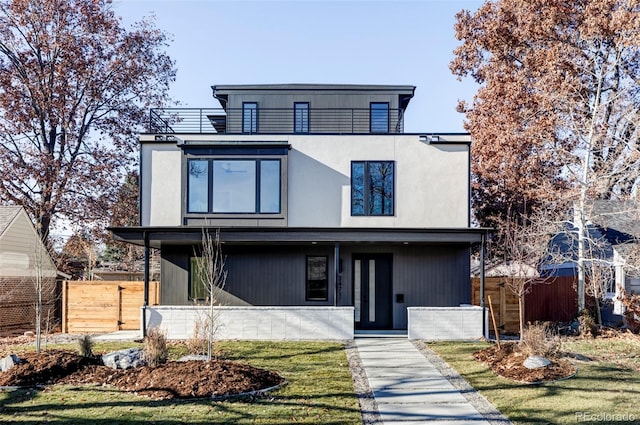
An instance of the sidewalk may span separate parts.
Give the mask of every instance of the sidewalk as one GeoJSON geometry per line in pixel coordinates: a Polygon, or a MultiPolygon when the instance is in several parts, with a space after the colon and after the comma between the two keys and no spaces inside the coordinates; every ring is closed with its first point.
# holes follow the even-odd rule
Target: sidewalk
{"type": "MultiPolygon", "coordinates": [[[[427,424],[436,425],[488,425],[492,423],[509,424],[507,419],[488,421],[469,400],[457,389],[449,381],[407,338],[378,338],[360,337],[355,339],[355,343],[377,405],[380,417],[384,424],[393,425],[427,424]]],[[[501,416],[497,411],[491,417],[501,416]]]]}

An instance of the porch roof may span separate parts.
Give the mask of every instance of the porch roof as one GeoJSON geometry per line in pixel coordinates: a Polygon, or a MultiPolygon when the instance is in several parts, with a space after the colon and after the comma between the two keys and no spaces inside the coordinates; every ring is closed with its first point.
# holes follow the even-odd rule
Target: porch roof
{"type": "MultiPolygon", "coordinates": [[[[221,242],[232,244],[292,244],[323,244],[346,243],[352,244],[365,243],[421,244],[438,244],[442,243],[471,244],[481,243],[484,235],[488,233],[490,229],[484,228],[409,228],[391,229],[369,228],[266,228],[244,227],[230,227],[228,228],[219,228],[221,242]]],[[[199,243],[202,239],[203,228],[190,226],[168,227],[152,227],[136,226],[134,227],[110,227],[106,229],[111,231],[117,240],[138,245],[144,246],[146,237],[149,247],[160,248],[162,244],[179,245],[191,245],[199,243]]],[[[204,227],[208,232],[215,232],[218,227],[204,227]]]]}

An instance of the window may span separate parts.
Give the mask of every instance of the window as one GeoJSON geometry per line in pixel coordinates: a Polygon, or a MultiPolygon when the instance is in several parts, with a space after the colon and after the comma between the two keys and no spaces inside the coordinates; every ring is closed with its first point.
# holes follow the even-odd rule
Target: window
{"type": "Polygon", "coordinates": [[[294,133],[309,133],[309,103],[303,102],[294,102],[294,133]]]}
{"type": "Polygon", "coordinates": [[[187,213],[250,213],[277,214],[281,212],[281,161],[277,159],[187,159],[188,172],[187,181],[187,213]]]}
{"type": "Polygon", "coordinates": [[[370,133],[389,133],[389,104],[380,102],[374,102],[370,104],[370,133]]]}
{"type": "Polygon", "coordinates": [[[243,119],[242,129],[243,133],[257,133],[258,111],[258,104],[255,102],[243,102],[242,109],[242,121],[243,119]]]}
{"type": "Polygon", "coordinates": [[[190,257],[189,284],[189,300],[203,301],[207,299],[207,292],[204,277],[202,273],[202,268],[198,266],[204,259],[200,257],[190,257]]]}
{"type": "Polygon", "coordinates": [[[308,256],[306,259],[306,301],[326,301],[328,298],[328,256],[308,256]]]}
{"type": "Polygon", "coordinates": [[[380,216],[394,215],[394,161],[353,161],[351,168],[351,215],[380,216]]]}
{"type": "Polygon", "coordinates": [[[209,161],[205,160],[190,160],[188,163],[188,202],[187,211],[196,213],[203,212],[208,212],[209,208],[208,201],[209,161]]]}

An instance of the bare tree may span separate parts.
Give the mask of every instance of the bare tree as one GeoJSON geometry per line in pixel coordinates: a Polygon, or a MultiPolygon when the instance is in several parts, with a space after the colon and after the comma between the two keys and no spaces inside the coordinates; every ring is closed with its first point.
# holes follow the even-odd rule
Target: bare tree
{"type": "Polygon", "coordinates": [[[503,222],[500,230],[504,244],[505,261],[509,264],[514,276],[506,281],[508,288],[518,299],[520,336],[521,340],[524,333],[525,311],[525,296],[530,292],[531,288],[539,279],[538,273],[532,273],[532,269],[536,271],[548,257],[549,243],[559,225],[553,220],[553,216],[549,216],[539,209],[534,215],[514,217],[503,222]]]}
{"type": "Polygon", "coordinates": [[[46,240],[53,220],[59,216],[76,223],[104,218],[108,210],[107,203],[114,195],[124,175],[136,159],[136,134],[149,107],[163,104],[167,101],[169,85],[175,78],[174,62],[162,51],[167,44],[167,35],[156,28],[152,19],[146,19],[133,25],[131,29],[124,28],[107,0],[0,0],[0,170],[11,170],[11,178],[0,179],[0,202],[23,206],[32,219],[39,221],[42,237],[46,240]]]}
{"type": "Polygon", "coordinates": [[[225,269],[225,264],[226,260],[222,252],[219,229],[215,231],[215,237],[208,231],[203,228],[202,233],[202,246],[200,255],[196,257],[196,275],[203,284],[204,296],[209,308],[206,317],[205,331],[207,338],[207,357],[210,361],[213,351],[213,341],[219,326],[219,311],[215,307],[221,305],[220,298],[226,284],[227,272],[225,269]]]}

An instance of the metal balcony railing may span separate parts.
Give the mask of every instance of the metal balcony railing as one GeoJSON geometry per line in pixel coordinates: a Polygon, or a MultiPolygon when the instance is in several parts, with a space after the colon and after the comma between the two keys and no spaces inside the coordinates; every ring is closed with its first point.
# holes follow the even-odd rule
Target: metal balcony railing
{"type": "Polygon", "coordinates": [[[390,108],[387,115],[377,110],[373,112],[367,108],[315,108],[294,112],[294,108],[272,108],[244,109],[169,108],[158,108],[150,110],[148,132],[157,134],[206,133],[237,134],[369,134],[404,133],[403,110],[390,108]]]}

